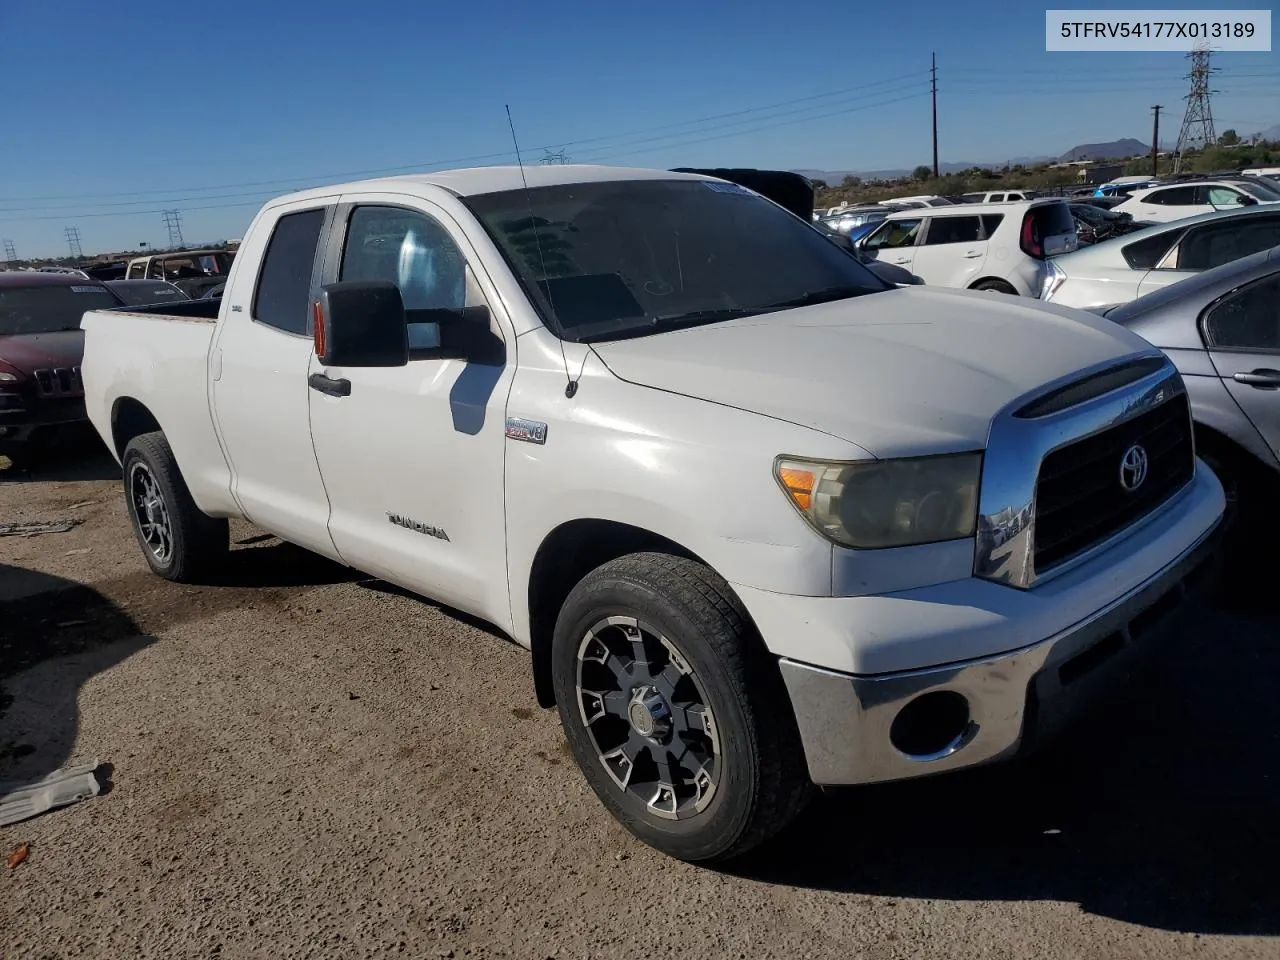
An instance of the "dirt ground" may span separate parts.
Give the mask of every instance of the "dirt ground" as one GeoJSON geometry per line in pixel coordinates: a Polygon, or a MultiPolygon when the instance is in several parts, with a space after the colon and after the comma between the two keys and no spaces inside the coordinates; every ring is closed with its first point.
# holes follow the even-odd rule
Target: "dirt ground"
{"type": "Polygon", "coordinates": [[[0,540],[0,778],[31,778],[83,759],[110,765],[111,786],[97,798],[0,830],[0,853],[29,842],[30,857],[12,870],[0,864],[0,958],[558,957],[845,958],[938,957],[1280,957],[1280,612],[1198,610],[1149,672],[1058,747],[1032,761],[931,780],[823,795],[784,837],[728,870],[674,863],[635,842],[605,814],[570,760],[554,714],[535,707],[526,652],[482,626],[238,526],[233,562],[217,586],[177,587],[149,575],[126,523],[114,465],[104,458],[50,463],[30,477],[0,479],[0,522],[79,519],[69,532],[0,540]]]}

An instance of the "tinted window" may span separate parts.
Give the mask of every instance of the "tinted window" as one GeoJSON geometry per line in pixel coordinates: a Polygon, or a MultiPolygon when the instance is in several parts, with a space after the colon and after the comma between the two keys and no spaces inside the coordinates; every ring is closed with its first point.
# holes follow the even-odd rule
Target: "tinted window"
{"type": "Polygon", "coordinates": [[[1144,198],[1143,202],[1152,204],[1177,206],[1184,205],[1194,205],[1195,199],[1196,187],[1187,186],[1155,191],[1144,198]]]}
{"type": "Polygon", "coordinates": [[[1004,202],[1005,195],[1001,193],[996,194],[991,194],[988,198],[988,202],[1004,202]]]}
{"type": "Polygon", "coordinates": [[[1237,292],[1214,308],[1208,315],[1205,322],[1206,339],[1210,348],[1249,351],[1280,351],[1280,275],[1274,275],[1237,292]]]}
{"type": "Polygon", "coordinates": [[[310,327],[310,289],[316,251],[325,216],[323,208],[282,216],[277,223],[267,248],[258,282],[253,309],[254,319],[292,334],[306,335],[310,327]]]}
{"type": "Polygon", "coordinates": [[[918,219],[901,219],[886,222],[869,237],[864,245],[866,249],[875,249],[914,246],[922,221],[918,219]]]}
{"type": "Polygon", "coordinates": [[[187,300],[188,296],[179,289],[168,283],[148,280],[124,280],[110,282],[110,288],[126,305],[135,306],[187,300]]]}
{"type": "Polygon", "coordinates": [[[86,311],[118,307],[121,303],[102,285],[87,282],[83,284],[21,287],[0,287],[0,335],[44,333],[79,329],[82,316],[86,311]]]}
{"type": "Polygon", "coordinates": [[[1172,268],[1182,270],[1206,270],[1280,244],[1280,217],[1253,217],[1246,223],[1221,223],[1192,228],[1181,242],[1172,268]]]}
{"type": "Polygon", "coordinates": [[[837,300],[887,289],[865,266],[814,227],[747,189],[710,181],[653,179],[575,183],[473,196],[464,199],[498,246],[542,316],[567,339],[586,340],[634,336],[777,310],[793,304],[837,300]]]}
{"type": "Polygon", "coordinates": [[[1075,224],[1068,205],[1064,202],[1056,202],[1033,207],[1032,212],[1036,232],[1039,239],[1075,233],[1075,224]]]}
{"type": "Polygon", "coordinates": [[[1179,230],[1169,230],[1126,245],[1122,248],[1122,254],[1131,269],[1152,270],[1169,250],[1179,235],[1179,230]]]}
{"type": "Polygon", "coordinates": [[[978,242],[981,238],[981,221],[979,216],[954,216],[950,217],[936,217],[931,220],[925,239],[925,245],[931,245],[978,242]]]}
{"type": "Polygon", "coordinates": [[[991,238],[1004,218],[1004,214],[986,214],[982,216],[982,224],[985,238],[991,238]]]}

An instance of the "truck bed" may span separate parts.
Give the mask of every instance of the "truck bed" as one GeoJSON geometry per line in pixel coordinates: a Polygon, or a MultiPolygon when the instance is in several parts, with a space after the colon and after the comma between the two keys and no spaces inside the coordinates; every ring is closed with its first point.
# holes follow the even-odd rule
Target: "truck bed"
{"type": "MultiPolygon", "coordinates": [[[[204,512],[217,516],[239,516],[231,491],[230,472],[218,439],[211,411],[209,356],[215,332],[220,300],[204,300],[86,312],[80,324],[86,335],[82,375],[88,417],[102,436],[115,439],[122,434],[115,429],[122,424],[153,421],[165,432],[195,502],[204,512]]],[[[118,460],[123,452],[121,441],[110,443],[111,452],[118,460]]]]}

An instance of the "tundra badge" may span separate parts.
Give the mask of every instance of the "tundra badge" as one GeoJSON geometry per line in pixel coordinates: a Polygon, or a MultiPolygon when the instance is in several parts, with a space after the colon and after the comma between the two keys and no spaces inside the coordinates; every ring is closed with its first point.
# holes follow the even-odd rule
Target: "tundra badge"
{"type": "Polygon", "coordinates": [[[387,517],[390,523],[403,527],[410,530],[446,541],[451,540],[443,529],[417,521],[399,514],[388,512],[387,517]]]}
{"type": "Polygon", "coordinates": [[[547,423],[514,418],[506,418],[506,438],[539,444],[545,444],[547,433],[547,423]]]}

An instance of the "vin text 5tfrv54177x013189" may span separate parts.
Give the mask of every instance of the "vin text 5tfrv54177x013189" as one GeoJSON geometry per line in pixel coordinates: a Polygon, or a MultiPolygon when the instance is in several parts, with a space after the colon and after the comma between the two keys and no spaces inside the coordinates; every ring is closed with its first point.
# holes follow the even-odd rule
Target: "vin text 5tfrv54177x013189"
{"type": "Polygon", "coordinates": [[[174,580],[196,580],[228,552],[228,518],[244,518],[286,540],[495,624],[530,651],[536,698],[558,712],[577,763],[606,808],[638,838],[694,862],[734,857],[776,832],[800,810],[813,784],[857,784],[927,775],[1010,757],[1066,721],[1133,651],[1160,646],[1163,624],[1212,548],[1225,501],[1217,479],[1195,456],[1185,391],[1176,370],[1147,342],[1095,315],[992,293],[890,286],[810,224],[750,190],[707,176],[635,169],[546,165],[466,170],[355,183],[290,195],[268,203],[249,226],[220,304],[86,313],[83,377],[90,419],[121,461],[129,512],[151,569],[174,580]]]}

